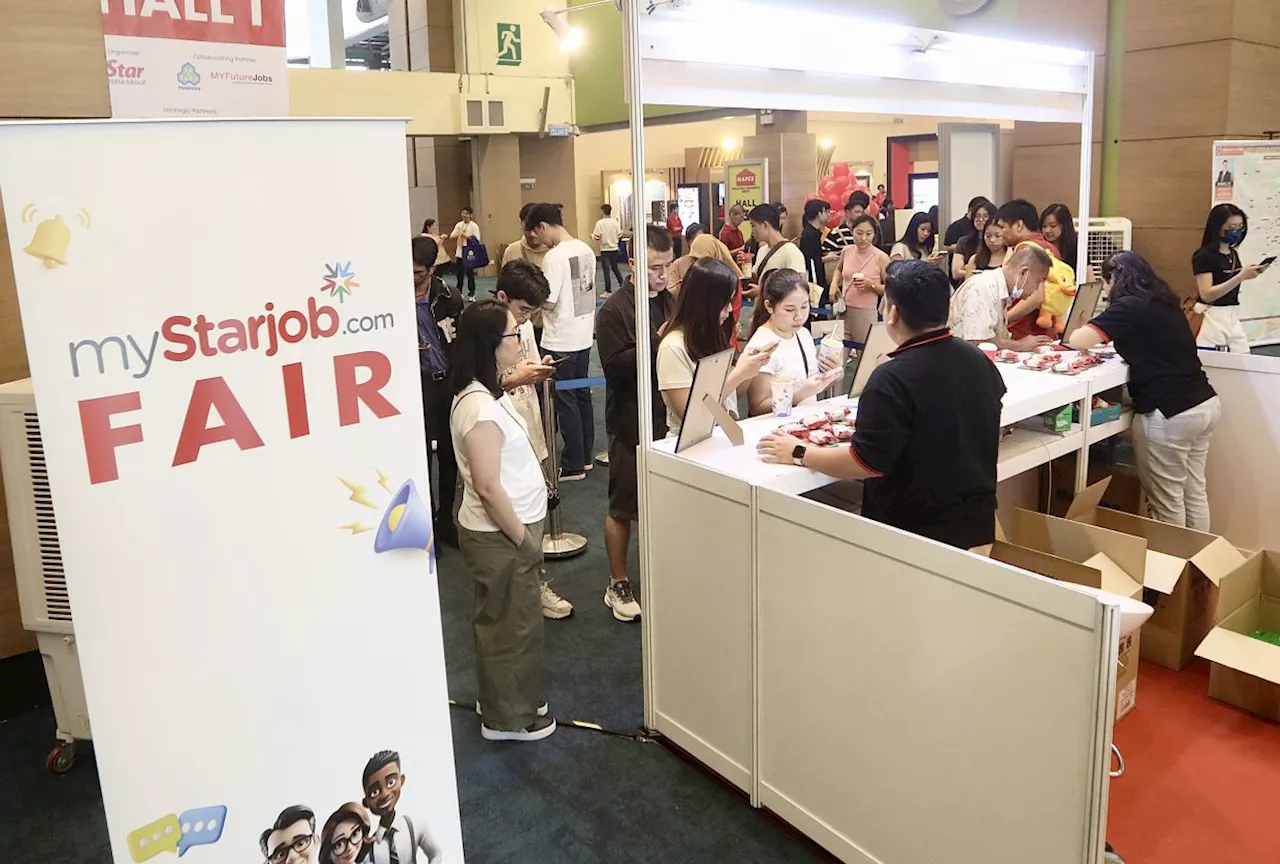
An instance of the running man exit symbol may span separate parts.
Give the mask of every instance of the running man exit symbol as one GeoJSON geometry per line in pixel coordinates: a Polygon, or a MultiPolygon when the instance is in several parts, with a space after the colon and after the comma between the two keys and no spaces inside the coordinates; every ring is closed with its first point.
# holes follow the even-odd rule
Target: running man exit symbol
{"type": "Polygon", "coordinates": [[[520,66],[522,62],[522,47],[521,24],[497,23],[497,32],[498,49],[496,65],[503,66],[520,66]]]}

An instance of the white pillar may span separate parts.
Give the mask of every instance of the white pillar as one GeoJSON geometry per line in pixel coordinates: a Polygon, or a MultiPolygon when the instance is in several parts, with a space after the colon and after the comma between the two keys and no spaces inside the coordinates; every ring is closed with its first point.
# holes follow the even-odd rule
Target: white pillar
{"type": "Polygon", "coordinates": [[[346,53],[343,24],[342,7],[343,0],[308,0],[308,26],[310,41],[310,52],[309,65],[312,67],[345,69],[345,59],[346,53]]]}

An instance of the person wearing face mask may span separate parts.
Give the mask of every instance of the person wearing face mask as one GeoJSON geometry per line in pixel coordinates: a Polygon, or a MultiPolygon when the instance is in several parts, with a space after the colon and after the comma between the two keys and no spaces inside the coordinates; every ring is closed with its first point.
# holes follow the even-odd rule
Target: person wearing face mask
{"type": "Polygon", "coordinates": [[[1033,245],[1026,245],[1007,256],[1000,268],[977,273],[965,281],[951,297],[948,324],[951,334],[957,338],[976,343],[993,343],[999,348],[1017,351],[1030,351],[1051,341],[1048,336],[1035,334],[1016,337],[1010,336],[1009,321],[1011,316],[1031,314],[1033,307],[1017,302],[1032,289],[1044,281],[1051,267],[1051,260],[1047,252],[1033,245]],[[1014,305],[1012,309],[1006,309],[1011,301],[1014,305]]]}
{"type": "Polygon", "coordinates": [[[816,402],[816,395],[844,377],[840,358],[827,355],[818,357],[812,333],[805,326],[808,320],[810,307],[809,285],[804,277],[791,271],[772,271],[764,280],[760,301],[756,307],[751,324],[752,332],[746,348],[748,352],[776,345],[776,350],[748,385],[747,394],[750,417],[772,412],[772,385],[776,377],[784,376],[795,382],[792,400],[795,405],[816,402]]]}
{"type": "Polygon", "coordinates": [[[1195,309],[1204,316],[1196,341],[1199,346],[1239,353],[1250,353],[1249,342],[1240,319],[1240,290],[1242,285],[1265,272],[1269,267],[1258,264],[1243,266],[1237,249],[1247,236],[1248,228],[1247,214],[1234,204],[1224,203],[1213,207],[1207,218],[1201,246],[1193,256],[1192,267],[1196,280],[1198,299],[1195,309]]]}
{"type": "Polygon", "coordinates": [[[806,467],[838,479],[865,480],[862,516],[959,548],[970,549],[991,543],[995,534],[996,486],[1001,404],[1006,389],[998,369],[974,346],[951,336],[946,327],[951,289],[947,274],[925,261],[903,261],[890,265],[886,285],[886,328],[899,347],[874,370],[858,400],[855,433],[849,447],[817,448],[785,434],[769,434],[756,447],[766,462],[806,467]]]}
{"type": "MultiPolygon", "coordinates": [[[[598,350],[606,382],[605,428],[609,439],[608,504],[604,529],[606,551],[610,568],[610,583],[604,601],[618,621],[630,622],[642,615],[628,578],[627,561],[633,523],[638,521],[638,483],[636,450],[640,442],[640,423],[638,394],[636,288],[633,278],[627,280],[620,291],[609,297],[597,315],[596,332],[598,350]]],[[[646,291],[649,306],[650,348],[655,350],[676,301],[668,286],[674,256],[668,233],[653,224],[646,229],[647,262],[646,291]]],[[[655,379],[651,377],[652,399],[649,421],[654,439],[666,435],[665,409],[655,379]]],[[[719,242],[707,235],[705,241],[719,242]]]]}
{"type": "Polygon", "coordinates": [[[868,333],[877,320],[877,308],[884,290],[884,277],[890,263],[889,255],[875,245],[878,229],[874,218],[865,214],[855,220],[852,227],[852,244],[843,248],[831,281],[831,291],[842,291],[845,306],[844,321],[844,339],[858,343],[865,343],[868,333]]]}

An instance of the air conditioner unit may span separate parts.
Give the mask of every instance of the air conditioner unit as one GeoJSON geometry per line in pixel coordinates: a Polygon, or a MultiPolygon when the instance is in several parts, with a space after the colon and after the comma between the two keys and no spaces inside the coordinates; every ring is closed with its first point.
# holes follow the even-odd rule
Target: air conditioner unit
{"type": "MultiPolygon", "coordinates": [[[[1094,267],[1095,278],[1099,278],[1101,266],[1105,261],[1117,252],[1132,249],[1132,222],[1128,218],[1120,217],[1089,218],[1088,256],[1087,263],[1094,267]]],[[[1078,230],[1080,221],[1076,218],[1075,222],[1078,230]]]]}
{"type": "Polygon", "coordinates": [[[460,134],[475,133],[502,133],[507,131],[505,119],[505,102],[501,99],[482,94],[458,94],[456,105],[460,134]]]}
{"type": "Polygon", "coordinates": [[[56,741],[45,766],[53,773],[66,773],[74,763],[77,741],[90,739],[91,735],[49,480],[31,381],[27,379],[0,385],[0,457],[23,628],[35,633],[44,664],[57,726],[56,741]]]}

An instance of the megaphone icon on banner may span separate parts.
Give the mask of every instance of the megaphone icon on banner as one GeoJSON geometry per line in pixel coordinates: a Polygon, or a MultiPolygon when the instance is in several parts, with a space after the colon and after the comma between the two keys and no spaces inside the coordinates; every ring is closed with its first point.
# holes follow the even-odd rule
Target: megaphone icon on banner
{"type": "Polygon", "coordinates": [[[430,510],[416,490],[412,480],[407,480],[396,492],[379,525],[374,543],[375,553],[381,553],[400,548],[426,550],[431,547],[433,528],[430,510]]]}

